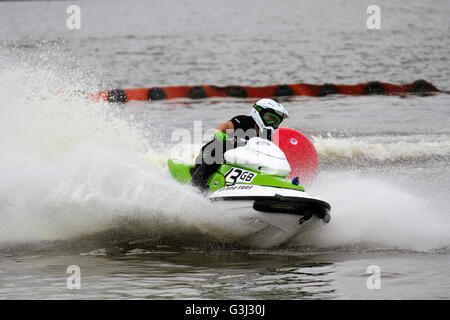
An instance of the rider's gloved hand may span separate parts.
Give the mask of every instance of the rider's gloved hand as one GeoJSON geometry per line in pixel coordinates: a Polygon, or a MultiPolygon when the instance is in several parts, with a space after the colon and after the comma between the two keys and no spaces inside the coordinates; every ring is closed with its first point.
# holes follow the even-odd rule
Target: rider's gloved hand
{"type": "Polygon", "coordinates": [[[216,139],[219,141],[223,141],[223,142],[228,140],[228,138],[227,134],[221,131],[216,131],[215,134],[216,139]]]}

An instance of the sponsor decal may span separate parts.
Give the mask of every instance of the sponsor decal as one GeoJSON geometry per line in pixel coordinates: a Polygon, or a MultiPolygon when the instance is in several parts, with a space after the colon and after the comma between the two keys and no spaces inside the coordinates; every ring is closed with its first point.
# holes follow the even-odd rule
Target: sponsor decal
{"type": "Polygon", "coordinates": [[[218,190],[217,192],[229,191],[234,190],[248,190],[253,188],[253,186],[249,185],[230,185],[218,190]]]}

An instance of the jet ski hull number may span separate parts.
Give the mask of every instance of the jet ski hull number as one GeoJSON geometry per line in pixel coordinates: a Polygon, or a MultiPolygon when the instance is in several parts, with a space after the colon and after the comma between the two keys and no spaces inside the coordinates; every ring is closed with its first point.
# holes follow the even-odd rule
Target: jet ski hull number
{"type": "Polygon", "coordinates": [[[226,184],[229,185],[233,185],[239,182],[244,183],[251,183],[256,176],[257,174],[242,169],[236,168],[232,168],[224,175],[226,184]]]}

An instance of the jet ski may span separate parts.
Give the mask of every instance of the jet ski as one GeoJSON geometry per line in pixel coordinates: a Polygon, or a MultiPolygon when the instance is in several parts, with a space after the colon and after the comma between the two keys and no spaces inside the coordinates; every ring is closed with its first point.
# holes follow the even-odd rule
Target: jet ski
{"type": "MultiPolygon", "coordinates": [[[[320,222],[328,223],[330,219],[330,204],[319,198],[309,195],[300,184],[297,178],[291,179],[287,178],[291,168],[285,154],[277,145],[270,141],[259,137],[252,137],[245,145],[224,152],[224,162],[217,171],[210,176],[207,183],[209,188],[206,197],[213,202],[232,219],[239,219],[244,230],[242,234],[245,239],[242,243],[263,248],[272,247],[283,243],[320,222]]],[[[175,159],[168,159],[168,165],[169,171],[175,180],[185,184],[190,184],[192,179],[191,172],[194,166],[175,159]]]]}

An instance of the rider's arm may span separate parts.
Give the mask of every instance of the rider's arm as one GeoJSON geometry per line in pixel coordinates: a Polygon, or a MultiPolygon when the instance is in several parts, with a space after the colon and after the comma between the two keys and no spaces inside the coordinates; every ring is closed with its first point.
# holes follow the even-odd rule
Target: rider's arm
{"type": "Polygon", "coordinates": [[[226,135],[227,130],[234,130],[234,126],[232,122],[231,121],[227,121],[227,122],[221,124],[217,126],[215,130],[215,134],[216,138],[220,140],[225,141],[228,139],[227,134],[226,135]]]}
{"type": "Polygon", "coordinates": [[[234,126],[231,120],[226,122],[221,124],[216,127],[216,131],[220,131],[226,133],[227,130],[234,130],[234,126]]]}

